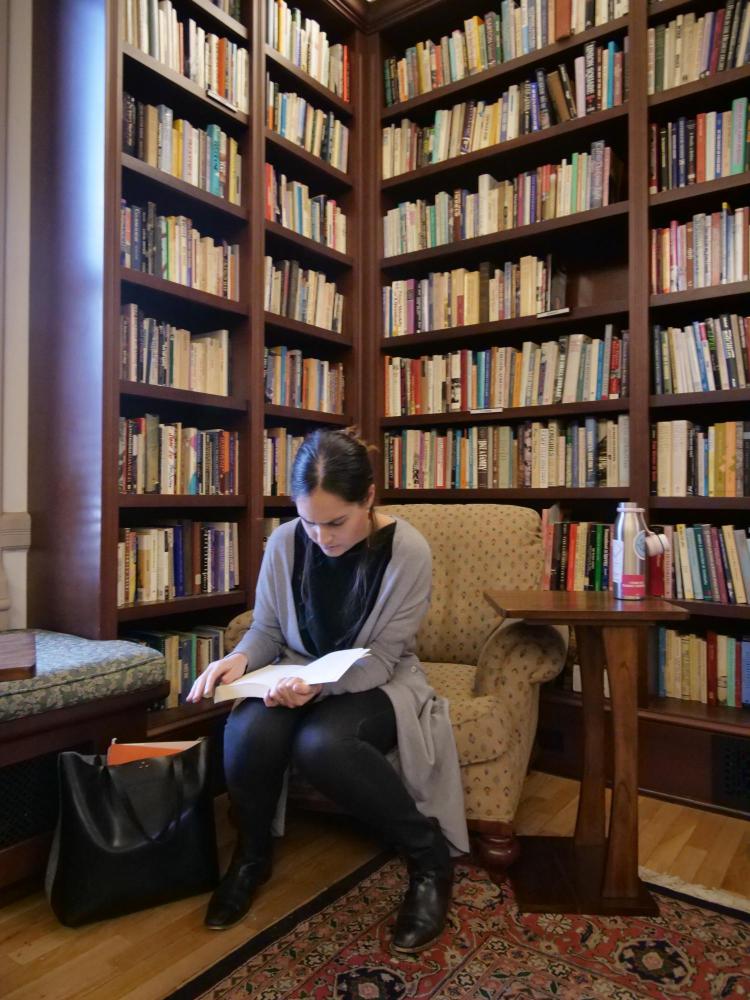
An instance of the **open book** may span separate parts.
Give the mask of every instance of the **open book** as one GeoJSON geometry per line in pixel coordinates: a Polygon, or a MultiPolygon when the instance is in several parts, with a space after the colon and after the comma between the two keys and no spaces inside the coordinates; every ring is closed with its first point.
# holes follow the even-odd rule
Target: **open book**
{"type": "Polygon", "coordinates": [[[303,665],[293,664],[273,664],[245,674],[234,682],[217,686],[214,693],[214,702],[249,697],[262,697],[283,677],[298,677],[304,679],[309,685],[336,682],[356,661],[369,654],[369,650],[365,648],[355,648],[333,652],[303,665]]]}

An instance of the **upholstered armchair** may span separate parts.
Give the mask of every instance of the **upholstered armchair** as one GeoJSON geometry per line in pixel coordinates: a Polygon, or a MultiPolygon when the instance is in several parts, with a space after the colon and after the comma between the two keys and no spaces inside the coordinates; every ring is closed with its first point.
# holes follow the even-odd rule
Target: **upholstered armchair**
{"type": "MultiPolygon", "coordinates": [[[[542,566],[541,522],[535,510],[498,504],[420,504],[389,505],[386,511],[412,523],[427,539],[433,554],[433,589],[431,606],[418,635],[418,654],[435,691],[448,699],[461,766],[467,818],[481,860],[489,869],[506,867],[519,854],[513,823],[529,762],[537,724],[539,684],[555,677],[563,667],[567,648],[567,629],[500,620],[482,596],[486,589],[535,589],[539,584],[542,566]]],[[[251,621],[250,611],[233,619],[226,636],[227,649],[233,648],[251,621]]]]}

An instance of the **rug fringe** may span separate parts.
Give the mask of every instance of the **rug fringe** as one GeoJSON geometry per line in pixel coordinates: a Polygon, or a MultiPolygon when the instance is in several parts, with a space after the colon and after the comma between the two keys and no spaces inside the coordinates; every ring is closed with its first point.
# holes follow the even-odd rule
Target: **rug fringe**
{"type": "Polygon", "coordinates": [[[729,891],[707,887],[702,885],[687,882],[676,876],[657,872],[641,866],[638,871],[641,879],[649,884],[667,889],[710,902],[745,913],[750,913],[750,899],[729,891]]]}

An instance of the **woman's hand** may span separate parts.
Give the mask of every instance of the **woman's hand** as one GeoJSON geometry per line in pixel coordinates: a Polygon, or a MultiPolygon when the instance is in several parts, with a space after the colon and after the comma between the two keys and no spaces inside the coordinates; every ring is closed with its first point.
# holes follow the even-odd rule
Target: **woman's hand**
{"type": "Polygon", "coordinates": [[[301,707],[317,695],[322,688],[321,684],[311,685],[298,677],[287,677],[278,681],[275,686],[268,691],[264,698],[264,704],[268,707],[283,707],[292,708],[301,707]]]}
{"type": "Polygon", "coordinates": [[[221,659],[210,663],[202,673],[196,679],[187,697],[187,702],[199,702],[203,697],[212,697],[218,683],[230,683],[238,679],[245,673],[248,661],[246,656],[242,653],[231,653],[221,659]]]}

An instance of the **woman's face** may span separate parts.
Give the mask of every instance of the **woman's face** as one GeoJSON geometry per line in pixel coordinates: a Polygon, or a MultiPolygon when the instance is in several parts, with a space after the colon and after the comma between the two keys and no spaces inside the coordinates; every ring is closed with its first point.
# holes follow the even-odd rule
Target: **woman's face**
{"type": "Polygon", "coordinates": [[[374,486],[371,486],[363,503],[350,503],[333,494],[318,488],[308,495],[298,497],[296,501],[297,510],[308,536],[321,548],[325,555],[333,557],[339,556],[368,536],[370,530],[369,519],[369,510],[372,505],[374,496],[374,486]]]}

